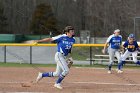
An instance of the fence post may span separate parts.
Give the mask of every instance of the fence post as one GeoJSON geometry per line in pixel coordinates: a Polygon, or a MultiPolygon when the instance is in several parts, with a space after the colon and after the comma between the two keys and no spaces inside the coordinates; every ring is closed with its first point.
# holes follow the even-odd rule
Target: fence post
{"type": "Polygon", "coordinates": [[[6,46],[4,46],[4,63],[6,63],[6,46]]]}
{"type": "Polygon", "coordinates": [[[30,64],[32,64],[32,46],[30,46],[30,64]]]}
{"type": "Polygon", "coordinates": [[[92,46],[90,46],[90,65],[92,65],[92,46]]]}

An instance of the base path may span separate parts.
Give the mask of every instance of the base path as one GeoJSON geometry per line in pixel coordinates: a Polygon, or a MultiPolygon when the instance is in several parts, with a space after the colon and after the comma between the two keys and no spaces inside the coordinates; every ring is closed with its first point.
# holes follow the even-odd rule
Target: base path
{"type": "MultiPolygon", "coordinates": [[[[31,67],[1,67],[0,70],[0,93],[7,92],[7,93],[11,92],[22,93],[35,93],[33,92],[40,93],[98,93],[125,93],[123,92],[132,93],[139,93],[140,91],[140,69],[124,69],[124,73],[123,74],[119,74],[114,70],[112,74],[108,74],[106,70],[101,68],[102,69],[96,68],[84,68],[86,67],[80,68],[72,67],[69,74],[64,80],[62,86],[65,88],[62,90],[60,90],[53,87],[54,83],[55,82],[57,78],[43,78],[38,84],[34,84],[30,86],[32,87],[21,87],[21,83],[24,83],[32,81],[36,79],[38,72],[38,71],[31,67]]],[[[44,68],[44,67],[40,69],[42,69],[46,71],[46,72],[55,70],[55,67],[48,67],[44,68]]]]}

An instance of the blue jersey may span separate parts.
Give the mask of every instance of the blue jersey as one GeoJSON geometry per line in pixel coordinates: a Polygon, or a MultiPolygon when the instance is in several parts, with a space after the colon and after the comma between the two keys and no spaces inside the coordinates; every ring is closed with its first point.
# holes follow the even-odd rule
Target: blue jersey
{"type": "Polygon", "coordinates": [[[61,35],[55,37],[53,37],[51,38],[57,42],[57,51],[63,53],[65,57],[66,56],[67,56],[69,52],[70,54],[72,46],[75,42],[75,40],[72,36],[71,38],[69,37],[65,34],[61,35]]]}
{"type": "Polygon", "coordinates": [[[111,34],[107,40],[107,43],[109,43],[109,46],[113,49],[119,49],[122,42],[122,36],[121,35],[117,36],[116,36],[113,34],[112,36],[111,34]]]}
{"type": "Polygon", "coordinates": [[[131,43],[130,45],[129,41],[127,41],[122,45],[126,48],[128,48],[126,49],[130,52],[133,52],[137,49],[139,48],[137,41],[133,41],[132,45],[131,43]]]}

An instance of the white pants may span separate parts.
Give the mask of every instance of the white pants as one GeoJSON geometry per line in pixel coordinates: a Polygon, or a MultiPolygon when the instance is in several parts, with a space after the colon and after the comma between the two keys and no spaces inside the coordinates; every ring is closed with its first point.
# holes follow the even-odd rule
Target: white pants
{"type": "Polygon", "coordinates": [[[65,56],[61,53],[59,52],[58,51],[55,55],[55,60],[57,65],[56,70],[57,71],[53,72],[53,76],[59,76],[61,73],[64,77],[65,76],[68,74],[69,70],[68,66],[67,65],[65,56]]]}
{"type": "Polygon", "coordinates": [[[125,61],[127,57],[129,57],[132,53],[133,60],[136,64],[137,60],[137,57],[138,51],[130,52],[128,50],[122,55],[121,60],[124,61],[125,61]]]}
{"type": "Polygon", "coordinates": [[[114,61],[114,57],[116,56],[119,64],[121,61],[120,60],[121,56],[119,50],[117,49],[108,48],[108,50],[110,62],[109,64],[111,65],[114,61]]]}

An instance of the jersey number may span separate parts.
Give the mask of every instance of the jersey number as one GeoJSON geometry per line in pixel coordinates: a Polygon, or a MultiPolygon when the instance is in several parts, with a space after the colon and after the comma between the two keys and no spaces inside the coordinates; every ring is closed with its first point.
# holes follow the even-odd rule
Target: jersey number
{"type": "Polygon", "coordinates": [[[68,45],[67,44],[65,49],[71,49],[71,46],[68,45]]]}

